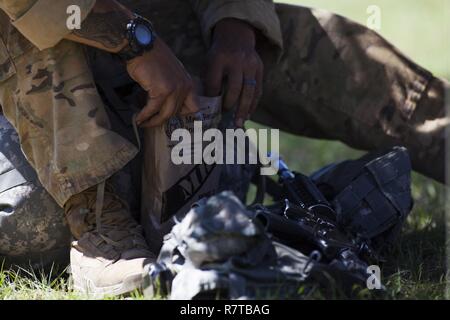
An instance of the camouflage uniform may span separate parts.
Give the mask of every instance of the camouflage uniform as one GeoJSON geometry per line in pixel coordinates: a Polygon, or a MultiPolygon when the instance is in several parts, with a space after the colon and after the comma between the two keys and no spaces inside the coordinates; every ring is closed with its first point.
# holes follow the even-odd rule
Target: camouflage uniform
{"type": "MultiPolygon", "coordinates": [[[[450,122],[445,114],[443,86],[449,87],[410,60],[373,31],[339,16],[323,11],[282,4],[275,5],[269,0],[193,0],[151,1],[125,0],[120,2],[152,20],[159,34],[169,45],[193,75],[202,74],[208,45],[214,23],[226,17],[240,18],[253,25],[266,38],[258,45],[266,66],[264,95],[253,120],[293,133],[317,138],[338,139],[356,148],[371,149],[402,143],[410,149],[415,169],[440,181],[444,181],[444,133],[450,122]],[[431,82],[438,86],[434,99],[429,98],[431,82]]],[[[112,130],[103,102],[98,93],[91,67],[88,63],[83,45],[61,39],[69,32],[66,28],[67,5],[79,4],[84,18],[92,7],[95,0],[22,0],[18,1],[0,0],[0,6],[10,17],[0,12],[0,102],[5,116],[17,130],[25,156],[37,173],[39,180],[61,207],[68,198],[102,181],[125,166],[138,152],[134,144],[112,130]]],[[[119,65],[109,68],[123,73],[123,68],[119,65]]]]}
{"type": "MultiPolygon", "coordinates": [[[[71,235],[64,217],[64,211],[41,185],[35,172],[25,158],[21,150],[18,135],[14,129],[4,116],[0,114],[0,252],[0,266],[5,260],[6,266],[13,265],[32,266],[33,268],[50,267],[53,262],[62,266],[68,263],[71,235]]],[[[129,204],[132,214],[138,219],[140,201],[139,197],[140,173],[141,158],[137,157],[112,177],[111,181],[115,188],[117,194],[129,204]]],[[[113,112],[107,113],[120,134],[126,134],[121,128],[119,121],[113,112]]]]}

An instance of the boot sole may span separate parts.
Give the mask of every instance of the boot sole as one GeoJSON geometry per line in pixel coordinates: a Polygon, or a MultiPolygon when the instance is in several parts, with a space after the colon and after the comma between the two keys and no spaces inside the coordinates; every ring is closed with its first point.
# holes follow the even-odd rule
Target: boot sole
{"type": "Polygon", "coordinates": [[[118,284],[110,286],[100,287],[96,286],[92,280],[88,279],[81,279],[77,277],[73,276],[73,289],[76,291],[86,295],[91,298],[97,299],[101,299],[107,296],[117,296],[126,294],[131,292],[142,287],[142,275],[140,274],[138,275],[130,276],[118,284]]]}

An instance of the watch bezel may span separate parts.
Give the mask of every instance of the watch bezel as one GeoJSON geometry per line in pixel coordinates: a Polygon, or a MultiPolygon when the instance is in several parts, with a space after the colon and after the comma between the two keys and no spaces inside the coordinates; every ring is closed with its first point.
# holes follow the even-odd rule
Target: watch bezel
{"type": "Polygon", "coordinates": [[[136,14],[135,13],[135,17],[127,23],[126,32],[126,37],[128,41],[128,46],[118,54],[127,61],[138,56],[142,55],[153,48],[154,43],[156,36],[153,26],[150,21],[136,14]],[[136,28],[141,25],[146,26],[151,35],[151,40],[149,44],[145,45],[140,43],[136,36],[136,28]]]}

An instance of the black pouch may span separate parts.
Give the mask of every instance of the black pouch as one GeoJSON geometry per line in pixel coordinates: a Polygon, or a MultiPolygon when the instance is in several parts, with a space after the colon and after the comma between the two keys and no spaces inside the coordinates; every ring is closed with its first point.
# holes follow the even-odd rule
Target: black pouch
{"type": "Polygon", "coordinates": [[[405,220],[414,205],[411,193],[411,163],[407,149],[403,147],[395,147],[390,150],[368,154],[357,160],[346,161],[328,166],[313,174],[311,178],[334,208],[337,214],[337,222],[341,228],[362,239],[370,240],[372,247],[381,254],[392,245],[398,235],[405,220]]]}

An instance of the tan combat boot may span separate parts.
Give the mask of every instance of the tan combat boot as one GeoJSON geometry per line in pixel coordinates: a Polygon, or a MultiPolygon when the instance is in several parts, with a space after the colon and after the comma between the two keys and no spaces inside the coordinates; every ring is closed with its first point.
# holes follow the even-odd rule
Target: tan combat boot
{"type": "Polygon", "coordinates": [[[93,297],[100,298],[106,295],[119,295],[133,291],[141,286],[144,266],[155,261],[155,256],[150,252],[143,236],[142,227],[133,219],[125,202],[115,195],[112,188],[103,183],[98,186],[71,197],[64,207],[69,227],[76,241],[73,242],[70,255],[72,276],[74,289],[93,297]]]}

